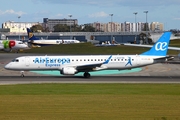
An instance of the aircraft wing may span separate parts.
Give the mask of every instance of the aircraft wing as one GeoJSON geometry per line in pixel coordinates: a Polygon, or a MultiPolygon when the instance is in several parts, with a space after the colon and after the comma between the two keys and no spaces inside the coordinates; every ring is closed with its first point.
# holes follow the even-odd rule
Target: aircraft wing
{"type": "MultiPolygon", "coordinates": [[[[76,69],[79,71],[87,71],[85,70],[90,71],[91,71],[97,67],[101,67],[101,65],[104,63],[99,63],[97,64],[89,64],[77,66],[76,69]]],[[[102,69],[103,69],[104,68],[102,68],[102,69]]]]}
{"type": "MultiPolygon", "coordinates": [[[[134,44],[124,43],[126,44],[121,44],[124,45],[129,46],[142,47],[148,47],[150,48],[154,45],[150,45],[138,44],[134,44]]],[[[178,47],[168,47],[169,50],[179,50],[180,52],[180,48],[178,47]]]]}
{"type": "Polygon", "coordinates": [[[112,56],[112,55],[104,62],[99,63],[91,64],[77,65],[76,68],[78,71],[87,71],[85,70],[90,71],[91,71],[95,69],[97,70],[100,69],[98,70],[102,69],[105,69],[105,67],[101,65],[106,64],[108,64],[112,56]]]}

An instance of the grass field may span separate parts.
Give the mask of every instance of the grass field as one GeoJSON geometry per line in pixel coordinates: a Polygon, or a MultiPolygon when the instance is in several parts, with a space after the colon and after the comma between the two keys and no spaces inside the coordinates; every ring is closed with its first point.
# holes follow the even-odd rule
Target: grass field
{"type": "MultiPolygon", "coordinates": [[[[0,120],[68,120],[180,120],[180,84],[28,84],[23,85],[0,85],[0,120]]],[[[55,54],[139,54],[148,50],[149,48],[132,47],[128,46],[104,47],[96,47],[89,43],[82,43],[78,44],[59,45],[43,47],[39,48],[35,48],[28,50],[22,51],[25,53],[32,53],[55,54]]],[[[179,41],[172,41],[170,46],[180,47],[179,41]]],[[[176,55],[180,52],[174,51],[169,51],[168,54],[171,55],[176,55]]]]}
{"type": "MultiPolygon", "coordinates": [[[[140,54],[150,49],[151,48],[136,47],[120,45],[120,46],[102,47],[96,47],[90,43],[81,43],[77,44],[62,44],[58,45],[48,46],[37,48],[31,48],[33,49],[22,51],[25,53],[37,53],[54,54],[140,54]]],[[[180,40],[174,40],[170,42],[170,46],[180,47],[180,40]]],[[[179,52],[174,50],[169,50],[168,53],[168,55],[175,55],[179,54],[179,52]]]]}
{"type": "Polygon", "coordinates": [[[0,86],[0,119],[3,120],[42,120],[63,120],[61,119],[70,120],[135,120],[180,120],[180,84],[33,84],[29,85],[4,85],[0,86]]]}

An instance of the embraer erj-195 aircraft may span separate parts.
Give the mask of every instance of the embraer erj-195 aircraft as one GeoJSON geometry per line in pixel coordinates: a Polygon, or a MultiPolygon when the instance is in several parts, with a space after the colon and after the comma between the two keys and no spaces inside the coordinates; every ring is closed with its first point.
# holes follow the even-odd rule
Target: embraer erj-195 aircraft
{"type": "Polygon", "coordinates": [[[0,50],[2,50],[6,52],[11,52],[12,50],[16,50],[17,52],[21,49],[29,49],[28,45],[24,44],[22,41],[8,40],[0,40],[0,50]]]}
{"type": "Polygon", "coordinates": [[[59,39],[55,40],[46,40],[44,39],[40,40],[40,39],[35,37],[31,30],[28,28],[27,27],[27,31],[29,40],[30,43],[36,46],[45,46],[50,45],[65,44],[80,43],[80,41],[71,39],[65,40],[57,40],[59,39]]]}
{"type": "Polygon", "coordinates": [[[24,56],[16,58],[5,66],[5,69],[10,70],[15,70],[22,71],[22,72],[21,76],[24,77],[23,71],[36,70],[59,70],[61,74],[66,75],[74,75],[79,72],[84,72],[84,76],[85,78],[89,78],[90,76],[89,72],[110,69],[119,69],[117,70],[129,69],[144,66],[149,65],[160,62],[164,62],[168,57],[169,56],[166,56],[170,39],[171,32],[167,32],[162,35],[162,36],[149,51],[143,53],[139,55],[77,55],[71,56],[73,55],[65,56],[24,56]]]}

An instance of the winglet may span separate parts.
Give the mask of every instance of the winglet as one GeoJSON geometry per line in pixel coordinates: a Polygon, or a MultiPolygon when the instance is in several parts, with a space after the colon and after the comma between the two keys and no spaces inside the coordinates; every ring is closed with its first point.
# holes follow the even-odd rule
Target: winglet
{"type": "Polygon", "coordinates": [[[104,64],[108,64],[112,56],[112,55],[104,62],[102,63],[104,64]]]}
{"type": "Polygon", "coordinates": [[[157,56],[166,56],[168,49],[170,39],[171,33],[172,32],[165,32],[160,38],[153,46],[150,50],[139,55],[157,56]]]}
{"type": "Polygon", "coordinates": [[[29,40],[39,40],[39,38],[36,38],[32,32],[28,27],[27,30],[29,40]]]}

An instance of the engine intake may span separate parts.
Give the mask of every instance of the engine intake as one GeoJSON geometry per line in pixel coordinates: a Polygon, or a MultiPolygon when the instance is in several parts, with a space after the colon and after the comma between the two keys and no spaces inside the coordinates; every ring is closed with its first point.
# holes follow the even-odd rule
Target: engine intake
{"type": "Polygon", "coordinates": [[[73,75],[77,73],[77,70],[75,68],[71,67],[66,67],[62,69],[63,70],[59,72],[62,74],[67,75],[73,75]]]}

